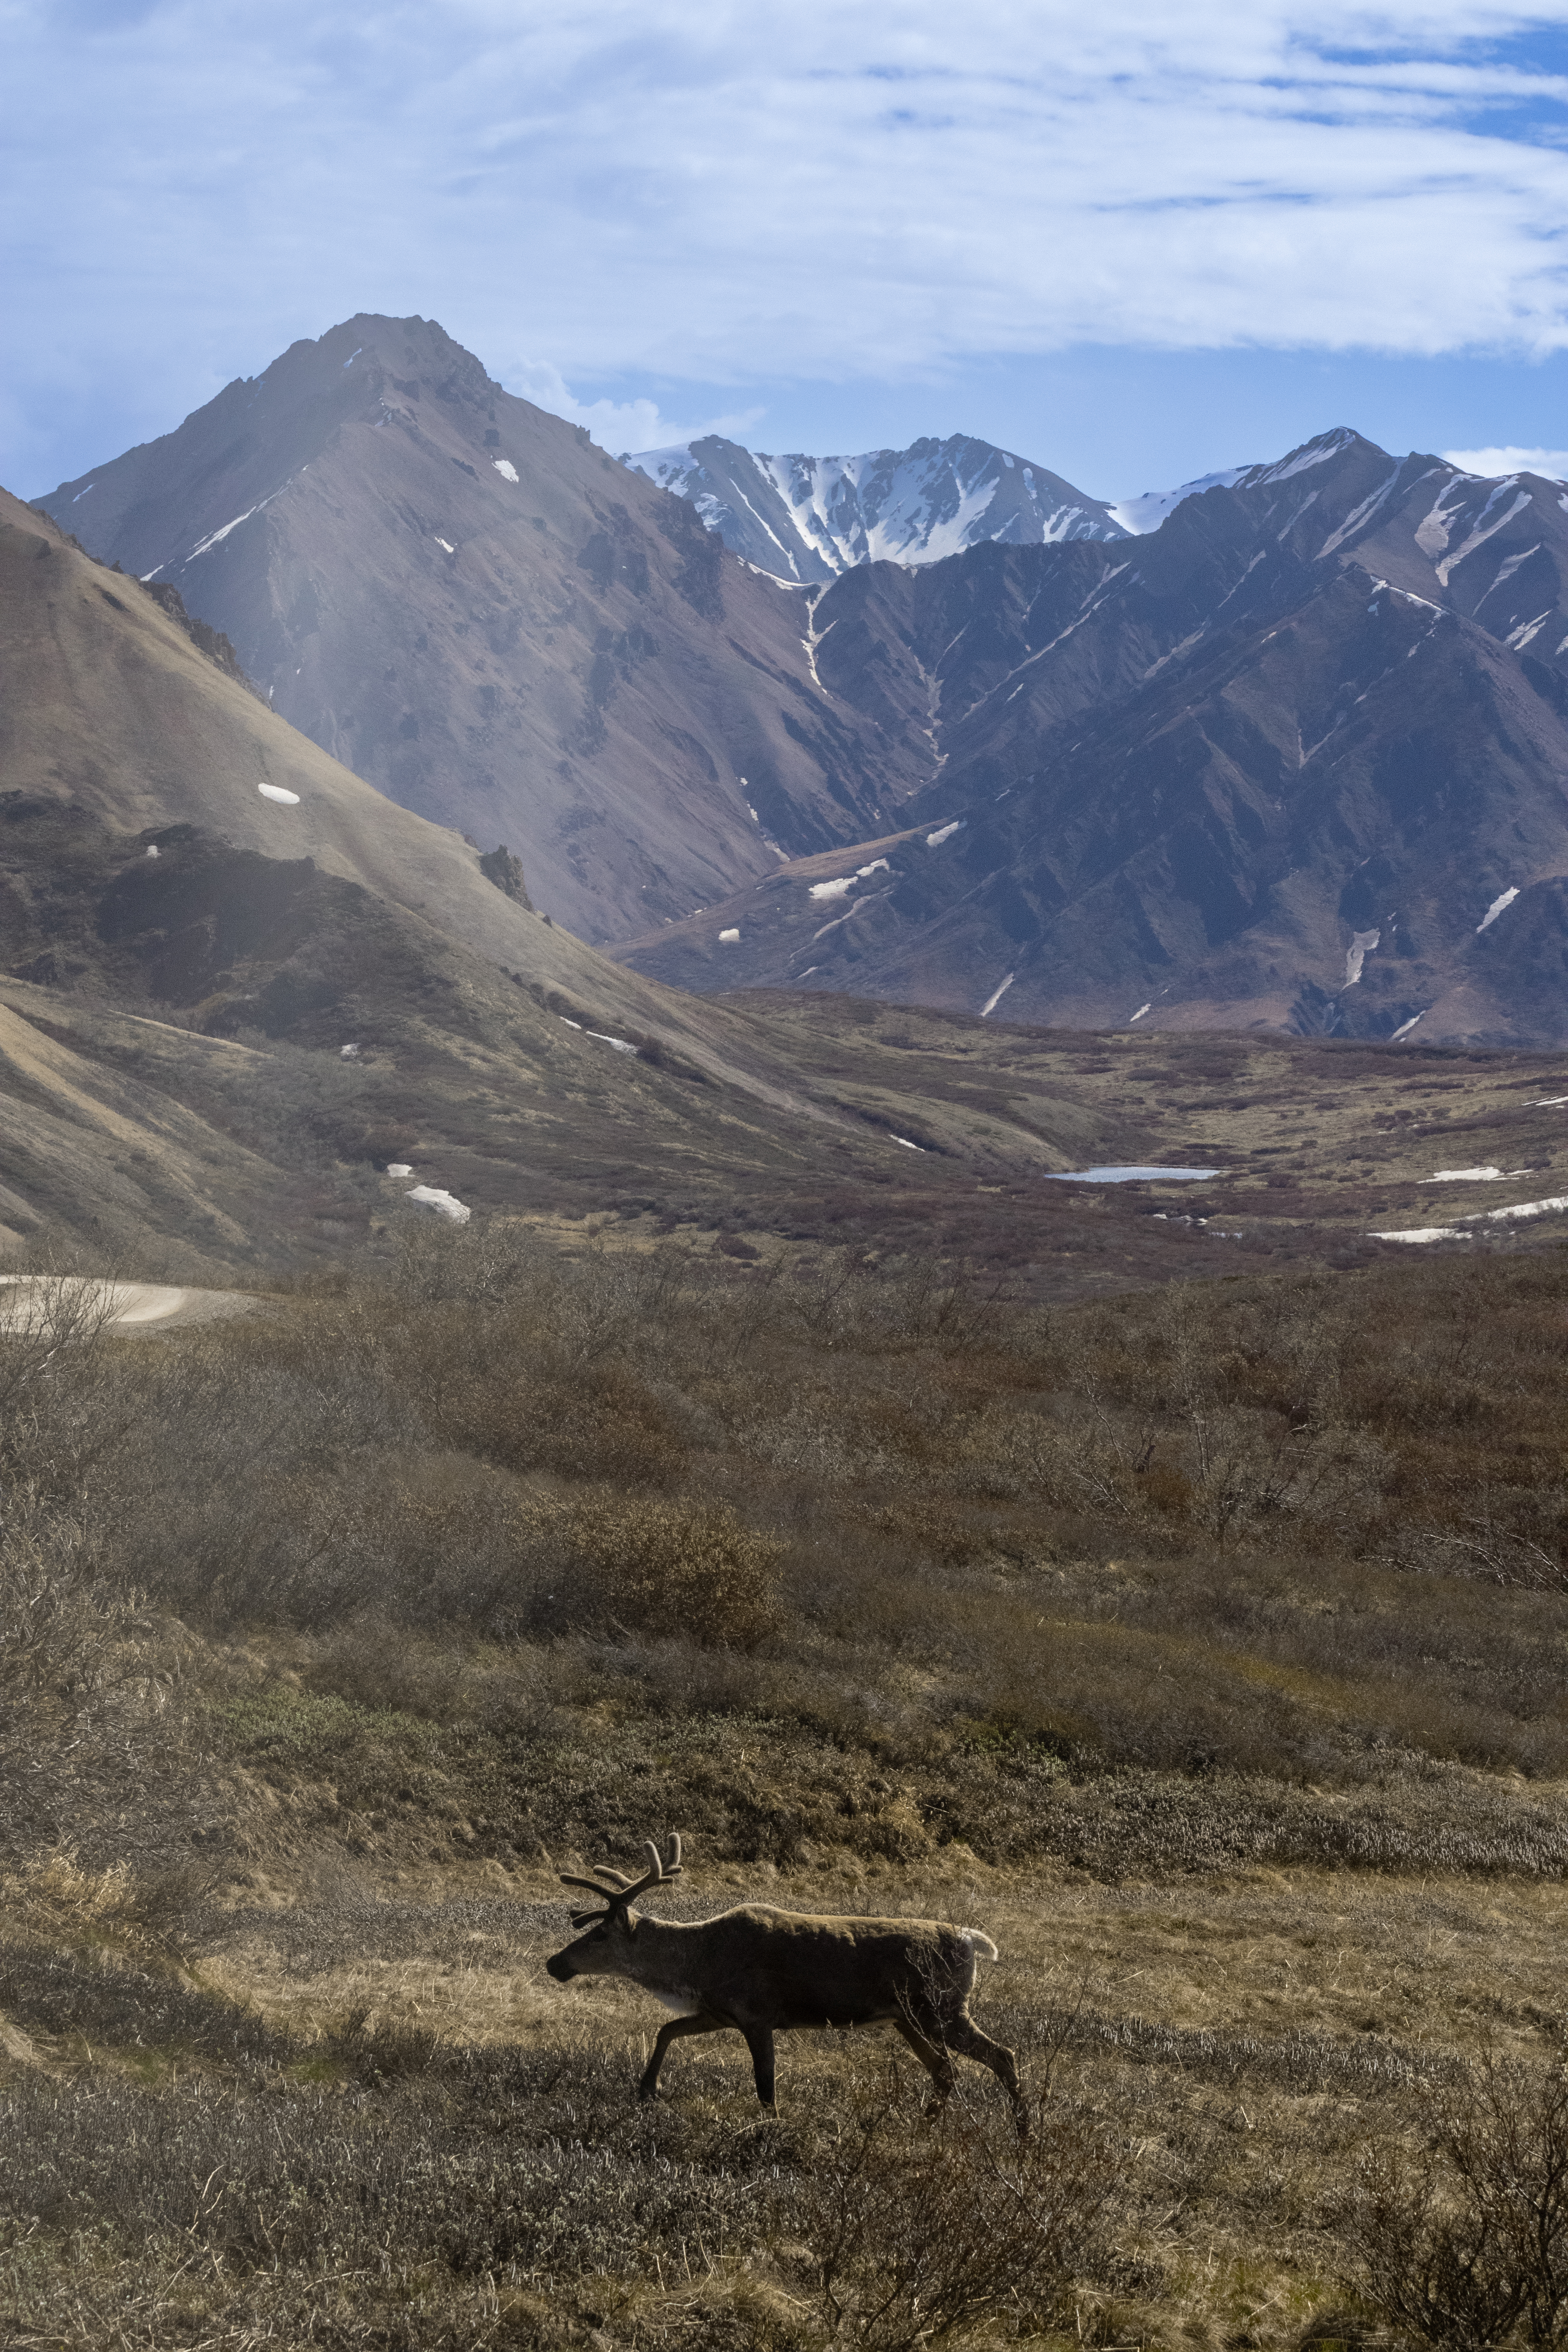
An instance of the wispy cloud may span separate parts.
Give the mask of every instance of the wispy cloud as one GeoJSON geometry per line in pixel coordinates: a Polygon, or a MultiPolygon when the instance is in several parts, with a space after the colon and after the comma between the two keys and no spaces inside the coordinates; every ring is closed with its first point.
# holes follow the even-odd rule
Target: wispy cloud
{"type": "MultiPolygon", "coordinates": [[[[1561,7],[1477,0],[1189,0],[939,5],[937,0],[437,0],[352,11],[339,0],[12,0],[1,16],[17,109],[1,187],[13,286],[32,323],[10,355],[16,395],[38,433],[111,368],[187,398],[362,306],[437,315],[503,374],[553,367],[569,382],[645,377],[751,387],[779,377],[887,374],[1087,342],[1177,348],[1245,343],[1421,353],[1568,348],[1568,79],[1561,7]]],[[[602,419],[608,439],[683,436],[636,399],[602,419]]]]}
{"type": "Polygon", "coordinates": [[[1458,450],[1447,450],[1441,453],[1447,461],[1468,473],[1491,478],[1525,472],[1535,473],[1552,480],[1568,481],[1568,450],[1511,446],[1496,446],[1458,450]]]}
{"type": "Polygon", "coordinates": [[[560,369],[551,362],[526,359],[507,367],[493,352],[489,357],[491,369],[507,386],[552,414],[584,426],[597,444],[615,454],[640,452],[689,443],[709,434],[740,437],[762,421],[766,410],[755,405],[689,422],[664,415],[656,401],[644,395],[623,403],[603,398],[584,403],[570,390],[560,369]]]}

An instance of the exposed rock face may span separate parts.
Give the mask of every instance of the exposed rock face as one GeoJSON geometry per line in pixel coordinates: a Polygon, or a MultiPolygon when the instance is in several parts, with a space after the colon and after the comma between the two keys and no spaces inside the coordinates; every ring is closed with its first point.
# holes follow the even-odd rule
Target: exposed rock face
{"type": "Polygon", "coordinates": [[[967,436],[919,440],[905,449],[833,457],[756,453],[713,435],[681,446],[626,456],[622,462],[691,502],[708,527],[748,562],[789,583],[826,582],[859,564],[880,560],[923,565],[984,543],[1037,544],[1128,535],[1112,510],[1044,467],[967,436]]]}
{"type": "Polygon", "coordinates": [[[689,506],[616,464],[579,430],[507,394],[434,322],[363,316],[289,350],[257,380],[236,382],[173,433],[63,486],[41,504],[94,553],[180,593],[188,608],[233,641],[239,662],[277,711],[395,801],[488,844],[516,845],[542,905],[584,937],[600,940],[686,913],[792,856],[872,831],[930,772],[930,745],[911,730],[893,736],[835,702],[812,675],[803,601],[731,558],[689,506]]]}
{"type": "Polygon", "coordinates": [[[480,856],[479,862],[480,872],[508,897],[524,908],[531,909],[532,902],[527,891],[522,865],[503,842],[492,851],[480,856]]]}
{"type": "Polygon", "coordinates": [[[899,837],[782,868],[761,885],[626,950],[636,968],[694,987],[796,982],[1057,1023],[1280,1026],[1308,1032],[1555,1043],[1568,1038],[1568,514],[1560,485],[1533,478],[1480,482],[1430,457],[1394,457],[1343,431],[1181,503],[1153,535],[1110,545],[986,546],[925,570],[876,563],[825,589],[812,616],[819,676],[834,697],[875,717],[923,708],[942,761],[939,782],[910,805],[899,837]]]}

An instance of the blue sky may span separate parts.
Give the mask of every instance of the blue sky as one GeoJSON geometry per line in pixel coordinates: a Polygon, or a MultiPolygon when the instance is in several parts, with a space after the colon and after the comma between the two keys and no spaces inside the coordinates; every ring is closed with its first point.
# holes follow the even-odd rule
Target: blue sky
{"type": "Polygon", "coordinates": [[[847,450],[962,429],[1005,443],[1101,495],[1126,495],[1276,453],[1328,425],[1352,424],[1390,447],[1544,452],[1568,472],[1568,0],[1537,9],[1482,0],[1298,5],[1291,0],[1049,0],[1047,5],[852,0],[668,5],[668,0],[421,0],[347,9],[333,0],[0,0],[0,66],[14,94],[0,198],[10,329],[0,382],[0,481],[30,495],[173,425],[226,383],[361,308],[437,317],[509,385],[582,422],[616,450],[721,428],[759,447],[847,450]]]}

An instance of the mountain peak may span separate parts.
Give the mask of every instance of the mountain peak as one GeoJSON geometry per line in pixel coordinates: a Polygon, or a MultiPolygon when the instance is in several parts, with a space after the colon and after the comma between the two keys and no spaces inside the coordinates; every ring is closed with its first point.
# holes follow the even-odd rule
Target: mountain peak
{"type": "Polygon", "coordinates": [[[686,445],[626,456],[621,462],[693,503],[710,530],[752,566],[793,585],[824,583],[862,563],[883,560],[924,566],[986,542],[1034,545],[1127,535],[1108,507],[1043,466],[971,436],[923,436],[903,448],[825,456],[754,452],[716,435],[686,445]]]}

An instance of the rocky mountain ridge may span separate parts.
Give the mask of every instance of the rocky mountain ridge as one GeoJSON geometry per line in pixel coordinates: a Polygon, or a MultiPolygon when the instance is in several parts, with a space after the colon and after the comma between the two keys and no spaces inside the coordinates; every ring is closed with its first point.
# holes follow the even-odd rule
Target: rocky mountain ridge
{"type": "Polygon", "coordinates": [[[258,379],[237,381],[167,436],[128,452],[37,502],[95,555],[180,593],[189,609],[232,640],[241,665],[279,713],[403,807],[520,855],[539,903],[585,938],[603,940],[711,901],[776,862],[872,830],[930,772],[930,748],[837,710],[815,680],[800,599],[729,557],[689,507],[618,466],[581,431],[508,394],[434,322],[362,316],[288,351],[258,379]]]}
{"type": "Polygon", "coordinates": [[[821,592],[812,613],[818,673],[839,701],[874,711],[921,707],[940,763],[935,782],[910,803],[900,839],[787,866],[699,918],[627,948],[635,966],[688,986],[805,984],[1067,1024],[1258,1025],[1342,1034],[1557,1042],[1568,1029],[1568,499],[1543,478],[1480,481],[1432,457],[1394,457],[1343,429],[1180,503],[1154,533],[1132,542],[979,548],[935,567],[862,566],[821,592]]]}
{"type": "Polygon", "coordinates": [[[512,887],[639,971],[697,991],[801,984],[1050,1023],[1218,1025],[1552,1043],[1564,1032],[1568,851],[1568,493],[1542,478],[1480,480],[1430,455],[1393,456],[1342,427],[1275,460],[1110,507],[985,444],[934,442],[828,475],[771,459],[772,507],[747,451],[693,445],[731,467],[729,511],[812,576],[787,584],[705,525],[695,505],[501,389],[432,322],[360,318],[287,353],[263,374],[44,503],[68,528],[226,635],[274,709],[397,803],[522,866],[512,887]]]}
{"type": "Polygon", "coordinates": [[[932,563],[982,543],[1045,544],[1084,539],[1120,539],[1128,531],[1114,511],[1041,465],[968,436],[918,440],[907,448],[826,457],[755,453],[723,436],[709,435],[689,445],[625,456],[621,463],[690,502],[710,530],[750,565],[795,585],[826,582],[864,562],[886,560],[914,564],[932,563]]]}

